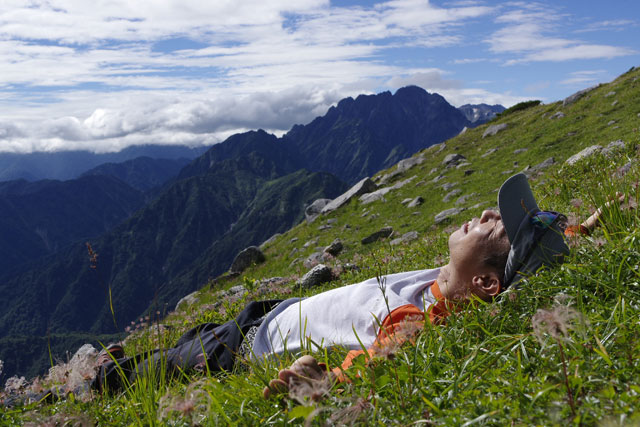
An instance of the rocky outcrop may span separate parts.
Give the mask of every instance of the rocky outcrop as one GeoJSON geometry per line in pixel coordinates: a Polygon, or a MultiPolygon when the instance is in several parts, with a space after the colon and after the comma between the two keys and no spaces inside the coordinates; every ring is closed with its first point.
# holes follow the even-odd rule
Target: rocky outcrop
{"type": "Polygon", "coordinates": [[[318,264],[305,274],[297,283],[303,288],[308,289],[333,280],[333,274],[331,268],[323,264],[318,264]]]}
{"type": "Polygon", "coordinates": [[[419,238],[418,232],[414,231],[410,231],[402,235],[401,237],[391,240],[390,245],[396,245],[410,242],[419,238]]]}
{"type": "Polygon", "coordinates": [[[390,236],[393,232],[393,231],[392,227],[388,227],[388,226],[381,229],[362,239],[361,242],[364,245],[372,243],[377,241],[383,238],[386,238],[390,236]]]}
{"type": "Polygon", "coordinates": [[[331,199],[326,199],[317,199],[311,204],[305,208],[305,218],[308,223],[313,222],[322,211],[325,206],[331,202],[331,199]]]}
{"type": "Polygon", "coordinates": [[[397,183],[392,186],[379,189],[373,192],[361,195],[359,199],[362,204],[368,204],[378,200],[382,200],[386,194],[393,190],[399,189],[412,181],[416,177],[414,176],[402,181],[397,183]]]}
{"type": "Polygon", "coordinates": [[[451,208],[446,210],[445,210],[437,214],[434,219],[435,224],[439,224],[452,217],[464,211],[464,208],[451,208]]]}
{"type": "Polygon", "coordinates": [[[503,124],[498,124],[489,126],[485,131],[482,136],[482,138],[484,138],[488,136],[493,136],[497,134],[499,132],[507,128],[507,124],[505,123],[501,123],[503,124]]]}
{"type": "Polygon", "coordinates": [[[385,184],[395,177],[403,174],[411,168],[424,162],[424,156],[422,155],[412,157],[410,158],[404,159],[397,163],[396,168],[391,172],[382,176],[380,180],[380,184],[383,185],[385,184]]]}
{"type": "Polygon", "coordinates": [[[569,165],[573,165],[579,161],[583,159],[591,156],[601,151],[603,146],[597,145],[593,145],[584,149],[578,153],[568,158],[565,163],[569,165]]]}
{"type": "Polygon", "coordinates": [[[597,85],[579,91],[575,93],[564,99],[562,106],[567,106],[572,104],[585,95],[595,89],[599,87],[599,85],[597,85]]]}
{"type": "Polygon", "coordinates": [[[463,155],[456,153],[452,153],[454,154],[450,154],[445,157],[442,163],[445,166],[455,166],[462,162],[462,161],[467,159],[463,155]]]}
{"type": "Polygon", "coordinates": [[[321,211],[322,214],[326,214],[335,210],[347,203],[353,198],[361,195],[367,193],[371,193],[377,189],[377,185],[369,178],[364,178],[352,187],[346,192],[337,198],[328,203],[321,211]]]}
{"type": "Polygon", "coordinates": [[[238,273],[242,272],[252,265],[255,264],[261,263],[265,261],[265,257],[262,251],[258,247],[254,246],[250,246],[239,253],[234,260],[230,268],[230,272],[234,273],[238,273]]]}

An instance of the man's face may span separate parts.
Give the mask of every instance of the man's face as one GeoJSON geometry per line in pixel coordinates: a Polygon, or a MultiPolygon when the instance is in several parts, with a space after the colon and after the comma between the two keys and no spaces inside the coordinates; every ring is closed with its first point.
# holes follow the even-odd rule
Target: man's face
{"type": "Polygon", "coordinates": [[[498,212],[491,210],[485,210],[482,214],[480,218],[475,218],[465,223],[457,230],[453,232],[449,238],[450,260],[463,275],[472,275],[477,274],[485,267],[484,260],[489,256],[499,250],[505,250],[509,244],[505,229],[498,212]]]}

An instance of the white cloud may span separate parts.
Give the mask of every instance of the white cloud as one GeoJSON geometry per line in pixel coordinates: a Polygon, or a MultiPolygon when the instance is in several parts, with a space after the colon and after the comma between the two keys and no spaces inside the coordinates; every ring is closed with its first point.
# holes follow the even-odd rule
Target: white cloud
{"type": "Polygon", "coordinates": [[[580,71],[571,72],[569,77],[559,82],[561,85],[574,86],[585,86],[599,81],[606,72],[605,70],[584,70],[580,71]]]}

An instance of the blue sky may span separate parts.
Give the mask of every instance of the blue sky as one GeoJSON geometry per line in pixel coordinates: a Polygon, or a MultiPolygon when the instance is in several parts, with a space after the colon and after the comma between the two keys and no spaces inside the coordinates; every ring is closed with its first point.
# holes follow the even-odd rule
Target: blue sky
{"type": "Polygon", "coordinates": [[[0,7],[0,151],[21,152],[84,149],[100,152],[118,150],[130,145],[148,143],[197,145],[218,143],[233,133],[260,128],[280,135],[297,123],[307,123],[344,97],[391,90],[411,84],[442,94],[453,106],[482,102],[509,106],[526,99],[559,100],[580,89],[612,79],[640,63],[640,1],[551,1],[529,2],[395,0],[385,1],[263,0],[2,0],[0,7]]]}

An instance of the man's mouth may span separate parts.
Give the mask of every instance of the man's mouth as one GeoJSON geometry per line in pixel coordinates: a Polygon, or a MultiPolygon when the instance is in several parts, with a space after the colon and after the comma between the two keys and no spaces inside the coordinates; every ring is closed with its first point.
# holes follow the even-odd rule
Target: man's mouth
{"type": "Polygon", "coordinates": [[[471,222],[467,222],[462,225],[462,229],[465,235],[466,234],[467,234],[469,229],[470,223],[471,222]]]}

